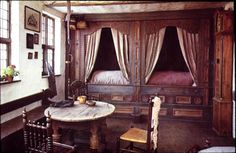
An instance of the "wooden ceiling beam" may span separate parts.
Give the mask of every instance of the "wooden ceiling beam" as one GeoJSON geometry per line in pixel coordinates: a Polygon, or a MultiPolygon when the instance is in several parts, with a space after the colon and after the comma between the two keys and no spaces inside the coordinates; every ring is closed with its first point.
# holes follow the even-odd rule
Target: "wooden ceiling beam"
{"type": "MultiPolygon", "coordinates": [[[[142,4],[153,3],[157,3],[157,1],[71,1],[71,6],[89,6],[106,5],[115,5],[132,4],[142,4]]],[[[67,1],[43,1],[44,4],[48,6],[55,7],[53,6],[58,7],[62,7],[67,6],[67,1]]]]}

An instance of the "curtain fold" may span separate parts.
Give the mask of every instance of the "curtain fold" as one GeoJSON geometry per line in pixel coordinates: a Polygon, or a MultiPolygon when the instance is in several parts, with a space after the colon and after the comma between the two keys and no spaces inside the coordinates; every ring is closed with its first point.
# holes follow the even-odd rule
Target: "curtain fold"
{"type": "Polygon", "coordinates": [[[88,79],[91,74],[92,71],[94,67],[95,62],[97,57],[98,49],[100,43],[101,31],[103,29],[100,29],[90,35],[86,36],[86,43],[87,41],[86,48],[85,65],[85,81],[86,83],[88,79]]]}
{"type": "Polygon", "coordinates": [[[112,35],[115,49],[117,59],[120,69],[123,74],[123,75],[128,82],[129,80],[129,72],[128,68],[129,62],[129,58],[128,51],[129,53],[128,42],[128,36],[124,34],[123,34],[117,30],[113,28],[111,28],[112,35]]]}
{"type": "Polygon", "coordinates": [[[195,33],[190,33],[185,30],[178,27],[177,26],[177,31],[180,47],[186,64],[189,70],[194,82],[194,85],[192,86],[197,86],[198,82],[197,77],[197,70],[196,65],[197,57],[197,53],[199,49],[199,37],[198,33],[194,34],[195,33]]]}
{"type": "Polygon", "coordinates": [[[146,66],[145,73],[145,83],[147,83],[153,71],[158,60],[163,43],[166,27],[163,28],[158,31],[158,32],[153,34],[147,35],[146,40],[146,53],[145,62],[146,66]]]}

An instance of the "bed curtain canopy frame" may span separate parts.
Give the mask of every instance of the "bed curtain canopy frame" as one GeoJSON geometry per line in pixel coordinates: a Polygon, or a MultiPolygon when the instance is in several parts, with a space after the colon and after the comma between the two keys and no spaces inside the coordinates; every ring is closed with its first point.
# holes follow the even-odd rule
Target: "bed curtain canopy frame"
{"type": "MultiPolygon", "coordinates": [[[[176,27],[180,46],[182,54],[184,58],[186,64],[194,82],[193,86],[197,86],[197,81],[198,83],[197,76],[197,70],[196,66],[197,56],[196,56],[199,49],[199,44],[198,33],[192,33],[188,32],[182,28],[176,27]]],[[[159,57],[163,43],[166,27],[162,28],[158,31],[158,32],[150,34],[146,36],[146,53],[145,62],[146,66],[145,73],[145,83],[147,83],[150,78],[152,73],[159,58],[159,57]]]]}
{"type": "MultiPolygon", "coordinates": [[[[128,81],[130,80],[129,77],[129,67],[128,65],[130,64],[129,60],[128,51],[129,53],[128,44],[128,36],[124,34],[113,28],[111,28],[112,36],[113,40],[117,59],[119,67],[125,79],[128,81]]],[[[88,79],[90,76],[94,67],[98,52],[99,45],[101,36],[101,33],[102,29],[98,29],[98,30],[89,35],[86,36],[86,47],[85,66],[85,82],[88,82],[88,79]]]]}

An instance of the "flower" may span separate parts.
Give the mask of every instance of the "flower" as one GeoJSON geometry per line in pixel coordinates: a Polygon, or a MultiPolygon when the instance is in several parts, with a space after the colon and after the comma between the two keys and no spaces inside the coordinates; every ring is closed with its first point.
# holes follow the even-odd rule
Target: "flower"
{"type": "Polygon", "coordinates": [[[9,66],[3,69],[2,68],[1,77],[4,78],[18,76],[19,75],[19,71],[17,71],[15,70],[16,66],[14,65],[9,65],[9,66]]]}

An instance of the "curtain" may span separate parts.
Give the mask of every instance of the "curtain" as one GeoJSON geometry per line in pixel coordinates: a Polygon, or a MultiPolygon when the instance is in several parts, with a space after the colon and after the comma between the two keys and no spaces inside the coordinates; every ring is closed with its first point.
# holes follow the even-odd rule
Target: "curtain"
{"type": "Polygon", "coordinates": [[[196,56],[199,49],[199,37],[198,33],[194,34],[195,33],[190,33],[183,29],[177,27],[177,32],[180,46],[184,59],[192,77],[194,82],[194,85],[192,86],[197,86],[197,81],[198,83],[197,76],[197,71],[196,64],[197,56],[196,56]]]}
{"type": "Polygon", "coordinates": [[[146,66],[145,73],[145,83],[147,83],[154,69],[159,57],[163,42],[165,32],[166,28],[165,27],[161,29],[156,33],[152,34],[151,34],[146,37],[146,53],[145,62],[146,66]]]}
{"type": "Polygon", "coordinates": [[[128,82],[129,80],[129,76],[128,74],[129,70],[128,72],[129,59],[128,50],[129,52],[128,45],[128,36],[124,34],[123,34],[115,29],[111,28],[112,35],[115,48],[116,55],[118,63],[118,64],[123,75],[128,82]]]}
{"type": "Polygon", "coordinates": [[[86,83],[93,69],[96,59],[98,51],[99,43],[100,43],[101,31],[103,29],[100,29],[90,35],[86,36],[86,48],[85,65],[85,81],[86,83]]]}

